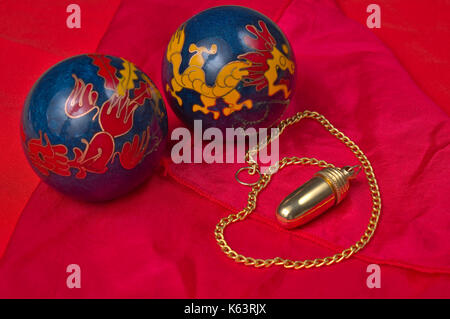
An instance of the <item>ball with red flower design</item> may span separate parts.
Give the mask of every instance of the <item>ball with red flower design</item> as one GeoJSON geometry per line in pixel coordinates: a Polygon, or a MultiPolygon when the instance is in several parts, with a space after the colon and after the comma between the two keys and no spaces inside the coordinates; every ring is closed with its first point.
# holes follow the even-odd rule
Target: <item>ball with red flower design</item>
{"type": "Polygon", "coordinates": [[[40,77],[31,90],[25,102],[22,117],[22,142],[25,153],[32,167],[42,180],[62,192],[76,198],[90,201],[109,200],[128,192],[143,182],[152,172],[160,160],[167,138],[167,114],[163,100],[159,92],[149,77],[132,63],[122,58],[97,54],[87,54],[69,58],[53,66],[40,77]]]}

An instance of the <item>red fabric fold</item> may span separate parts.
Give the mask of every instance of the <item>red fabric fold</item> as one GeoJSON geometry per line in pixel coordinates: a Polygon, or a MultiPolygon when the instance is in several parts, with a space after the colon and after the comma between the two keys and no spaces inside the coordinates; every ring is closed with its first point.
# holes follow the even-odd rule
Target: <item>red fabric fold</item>
{"type": "MultiPolygon", "coordinates": [[[[442,258],[449,229],[449,221],[443,213],[446,207],[435,208],[444,201],[446,186],[426,196],[423,192],[441,179],[439,172],[444,171],[445,160],[448,156],[448,117],[426,96],[420,91],[389,50],[367,29],[345,18],[332,1],[297,1],[279,5],[279,9],[265,12],[261,2],[248,4],[276,19],[292,44],[297,60],[299,85],[286,117],[305,109],[312,109],[324,114],[336,126],[357,142],[372,162],[378,178],[383,198],[383,212],[379,228],[372,244],[363,252],[375,258],[390,260],[406,265],[413,265],[429,271],[450,272],[450,257],[442,258]],[[423,247],[428,241],[436,241],[442,245],[423,247]],[[417,227],[428,227],[419,233],[415,232],[417,227]],[[395,214],[389,212],[405,212],[395,214]]],[[[370,214],[370,200],[367,183],[361,174],[352,189],[349,198],[326,216],[296,231],[317,237],[329,243],[344,247],[358,239],[367,224],[370,214]]],[[[170,168],[174,174],[213,197],[230,205],[237,210],[245,205],[248,188],[234,184],[233,174],[243,164],[220,164],[212,165],[204,164],[172,164],[170,168]]],[[[357,163],[347,148],[329,136],[319,125],[307,120],[287,130],[280,140],[281,156],[311,156],[326,160],[341,166],[357,163]]],[[[110,31],[104,38],[98,50],[104,52],[124,56],[134,60],[151,74],[159,74],[160,66],[151,59],[156,50],[161,57],[166,43],[138,54],[133,50],[142,38],[138,36],[128,39],[129,46],[117,45],[114,38],[130,32],[119,28],[141,6],[125,3],[113,22],[110,31]]],[[[311,176],[315,170],[311,168],[288,168],[278,174],[258,203],[258,213],[274,222],[275,207],[283,197],[311,176]]],[[[204,7],[199,7],[177,14],[175,21],[167,18],[167,28],[153,29],[145,22],[153,19],[147,17],[135,20],[136,28],[146,37],[159,44],[158,38],[168,38],[181,22],[204,7]]],[[[180,124],[172,115],[171,123],[180,124]]]]}
{"type": "MultiPolygon", "coordinates": [[[[381,20],[381,28],[371,29],[395,54],[411,76],[425,93],[437,103],[450,116],[450,77],[449,73],[450,63],[448,56],[450,49],[450,42],[442,39],[450,39],[449,3],[444,0],[433,1],[432,7],[429,3],[419,0],[411,0],[406,2],[386,0],[379,0],[375,3],[380,6],[381,20]]],[[[347,16],[365,25],[371,13],[367,13],[367,7],[375,2],[371,0],[335,0],[347,16]]]]}

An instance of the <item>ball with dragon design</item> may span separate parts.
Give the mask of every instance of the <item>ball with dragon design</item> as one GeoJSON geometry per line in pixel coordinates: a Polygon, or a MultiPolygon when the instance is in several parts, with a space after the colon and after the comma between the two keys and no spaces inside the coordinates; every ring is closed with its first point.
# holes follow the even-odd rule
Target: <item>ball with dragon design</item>
{"type": "Polygon", "coordinates": [[[164,89],[168,102],[176,115],[191,128],[194,124],[194,120],[201,120],[203,128],[216,127],[224,131],[227,128],[269,127],[278,121],[288,106],[295,84],[295,58],[289,43],[280,28],[271,20],[257,11],[239,6],[221,6],[206,10],[194,16],[178,28],[171,38],[164,57],[162,77],[164,89]]]}
{"type": "Polygon", "coordinates": [[[62,192],[79,199],[91,201],[109,200],[128,192],[140,184],[150,176],[161,157],[167,138],[168,129],[167,114],[163,100],[159,92],[149,77],[132,63],[122,58],[97,54],[86,54],[69,58],[53,66],[38,79],[27,97],[22,114],[22,142],[25,153],[32,167],[42,180],[62,192]]]}

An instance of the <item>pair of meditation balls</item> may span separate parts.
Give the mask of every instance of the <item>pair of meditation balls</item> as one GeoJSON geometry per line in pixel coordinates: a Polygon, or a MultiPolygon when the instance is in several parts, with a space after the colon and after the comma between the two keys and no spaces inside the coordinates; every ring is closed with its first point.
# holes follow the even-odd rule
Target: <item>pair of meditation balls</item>
{"type": "MultiPolygon", "coordinates": [[[[129,192],[148,178],[161,159],[168,136],[168,120],[163,98],[151,79],[131,62],[122,58],[98,54],[84,54],[69,58],[53,66],[41,76],[30,91],[23,109],[21,134],[24,151],[32,167],[41,179],[61,192],[79,199],[91,201],[109,200],[129,192]]],[[[173,111],[187,126],[192,127],[195,120],[201,120],[204,128],[216,127],[222,130],[226,128],[270,127],[278,120],[286,108],[291,97],[295,79],[295,65],[294,56],[288,41],[275,23],[257,11],[238,6],[222,6],[209,9],[194,16],[179,27],[170,39],[163,61],[162,72],[163,87],[167,100],[173,111]]]]}

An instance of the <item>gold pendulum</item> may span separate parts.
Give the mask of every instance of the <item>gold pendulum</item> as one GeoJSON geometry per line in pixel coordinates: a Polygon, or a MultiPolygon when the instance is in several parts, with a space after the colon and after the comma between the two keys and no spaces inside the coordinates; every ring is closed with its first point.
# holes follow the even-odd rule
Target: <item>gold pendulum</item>
{"type": "Polygon", "coordinates": [[[351,179],[355,178],[360,169],[360,165],[354,166],[346,166],[342,168],[331,167],[323,169],[317,172],[314,177],[305,183],[290,194],[279,204],[276,217],[283,227],[288,228],[294,228],[302,225],[310,221],[332,207],[340,203],[345,197],[349,189],[351,179]],[[356,167],[359,170],[355,171],[356,167]]]}
{"type": "Polygon", "coordinates": [[[247,152],[246,157],[247,167],[243,167],[237,171],[235,177],[239,183],[250,187],[247,204],[239,213],[232,213],[220,220],[216,226],[214,233],[215,240],[224,254],[238,263],[257,268],[279,266],[290,269],[298,269],[327,266],[338,263],[352,256],[365,247],[373,236],[378,223],[381,211],[381,198],[378,186],[371,163],[359,147],[349,138],[337,129],[321,114],[311,111],[304,111],[280,122],[278,126],[278,135],[269,138],[266,142],[247,152]],[[322,168],[312,178],[289,195],[280,203],[276,213],[277,219],[285,228],[292,228],[302,225],[323,213],[328,209],[340,203],[345,197],[349,190],[350,180],[356,177],[359,171],[363,171],[368,182],[372,203],[370,218],[365,230],[359,240],[349,247],[330,256],[297,260],[281,257],[275,257],[266,259],[249,257],[239,253],[230,247],[224,236],[224,231],[230,224],[245,220],[255,210],[259,194],[267,187],[275,173],[290,165],[312,165],[322,168]],[[313,119],[319,123],[333,136],[341,142],[354,154],[360,165],[339,167],[325,161],[307,157],[285,157],[265,173],[261,173],[258,164],[252,156],[265,147],[275,138],[279,137],[285,128],[306,118],[313,119]],[[238,176],[244,169],[251,175],[259,174],[259,179],[253,183],[246,183],[240,180],[238,176]]]}

